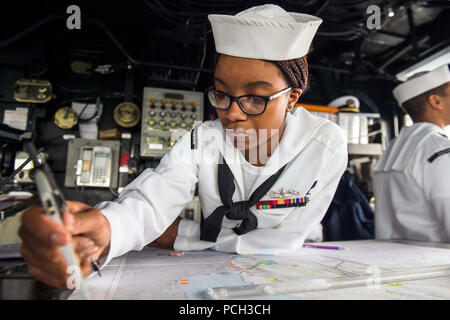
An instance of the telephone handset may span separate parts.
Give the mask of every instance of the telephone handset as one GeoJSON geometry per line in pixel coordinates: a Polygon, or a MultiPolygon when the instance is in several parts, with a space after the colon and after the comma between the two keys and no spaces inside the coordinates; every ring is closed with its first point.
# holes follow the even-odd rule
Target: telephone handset
{"type": "Polygon", "coordinates": [[[80,157],[77,164],[77,169],[76,173],[78,186],[106,187],[110,187],[111,181],[111,173],[112,151],[111,147],[97,146],[86,146],[81,148],[80,157]]]}

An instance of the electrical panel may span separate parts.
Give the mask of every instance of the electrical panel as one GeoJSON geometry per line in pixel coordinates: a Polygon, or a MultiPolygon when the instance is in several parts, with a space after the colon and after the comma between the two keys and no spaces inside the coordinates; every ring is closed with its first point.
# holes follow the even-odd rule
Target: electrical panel
{"type": "Polygon", "coordinates": [[[183,132],[187,132],[197,124],[203,122],[204,100],[203,93],[201,92],[145,87],[143,95],[142,124],[141,129],[141,146],[140,153],[141,157],[163,157],[166,152],[170,150],[173,145],[183,132]]]}

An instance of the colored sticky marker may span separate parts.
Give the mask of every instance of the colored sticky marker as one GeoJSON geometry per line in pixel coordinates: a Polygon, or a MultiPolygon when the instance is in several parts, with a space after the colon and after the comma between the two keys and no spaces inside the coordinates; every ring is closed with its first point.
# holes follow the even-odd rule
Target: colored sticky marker
{"type": "Polygon", "coordinates": [[[393,283],[391,284],[385,285],[389,287],[402,286],[402,284],[398,283],[393,283]]]}
{"type": "Polygon", "coordinates": [[[170,252],[169,255],[172,256],[184,256],[184,252],[170,252]]]}

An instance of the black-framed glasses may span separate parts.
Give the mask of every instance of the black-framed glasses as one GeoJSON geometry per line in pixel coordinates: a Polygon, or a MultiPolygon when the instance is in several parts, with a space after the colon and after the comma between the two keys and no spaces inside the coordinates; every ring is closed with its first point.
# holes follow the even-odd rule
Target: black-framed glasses
{"type": "Polygon", "coordinates": [[[289,87],[270,96],[252,95],[246,95],[235,97],[227,93],[217,90],[213,89],[209,89],[207,93],[210,102],[212,106],[216,108],[221,110],[225,110],[229,109],[234,101],[236,101],[240,108],[245,114],[252,115],[260,115],[264,113],[267,107],[268,102],[275,99],[288,92],[293,88],[289,87]]]}

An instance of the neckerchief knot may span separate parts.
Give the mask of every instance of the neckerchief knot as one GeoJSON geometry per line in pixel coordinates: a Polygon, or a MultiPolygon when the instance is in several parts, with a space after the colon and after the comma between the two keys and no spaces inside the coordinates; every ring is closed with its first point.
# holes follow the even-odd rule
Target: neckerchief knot
{"type": "Polygon", "coordinates": [[[275,183],[281,174],[285,166],[278,170],[275,174],[271,176],[255,190],[247,201],[240,201],[233,203],[232,198],[235,190],[234,177],[224,158],[222,163],[218,164],[218,180],[219,194],[223,205],[215,209],[206,219],[202,220],[200,228],[200,240],[215,242],[221,230],[224,216],[231,220],[243,220],[237,227],[232,229],[236,234],[241,235],[245,234],[257,228],[258,224],[256,216],[250,211],[250,207],[254,206],[270,189],[275,183]]]}

